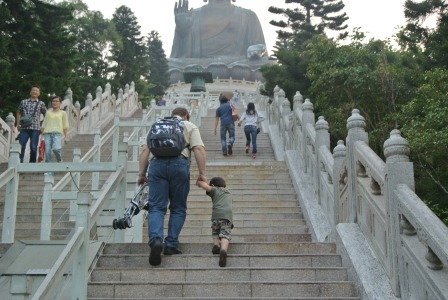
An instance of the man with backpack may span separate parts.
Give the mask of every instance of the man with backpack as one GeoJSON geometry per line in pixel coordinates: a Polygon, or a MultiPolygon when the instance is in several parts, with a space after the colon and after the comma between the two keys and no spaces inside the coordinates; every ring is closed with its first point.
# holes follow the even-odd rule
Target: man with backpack
{"type": "Polygon", "coordinates": [[[193,152],[199,170],[198,181],[207,181],[205,170],[206,159],[205,148],[198,127],[189,121],[189,114],[186,108],[178,107],[173,110],[170,118],[165,118],[155,122],[148,133],[147,144],[142,146],[141,153],[139,157],[139,173],[138,184],[148,183],[149,190],[148,201],[148,230],[150,251],[149,262],[152,266],[160,265],[162,251],[165,255],[182,254],[178,247],[179,242],[178,238],[185,220],[187,207],[186,203],[190,188],[190,172],[189,168],[191,151],[193,152]],[[164,240],[164,219],[169,202],[170,213],[167,236],[164,240]]]}

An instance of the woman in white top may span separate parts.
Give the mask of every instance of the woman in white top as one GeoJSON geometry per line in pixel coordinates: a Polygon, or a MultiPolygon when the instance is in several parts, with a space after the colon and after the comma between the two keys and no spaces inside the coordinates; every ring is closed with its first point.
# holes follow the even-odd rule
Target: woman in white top
{"type": "Polygon", "coordinates": [[[246,137],[246,153],[249,153],[251,140],[252,142],[252,158],[254,159],[256,158],[257,148],[256,139],[259,131],[258,127],[260,122],[264,120],[264,117],[256,111],[254,103],[248,103],[246,111],[242,115],[237,125],[240,126],[243,121],[245,123],[244,130],[246,137]]]}

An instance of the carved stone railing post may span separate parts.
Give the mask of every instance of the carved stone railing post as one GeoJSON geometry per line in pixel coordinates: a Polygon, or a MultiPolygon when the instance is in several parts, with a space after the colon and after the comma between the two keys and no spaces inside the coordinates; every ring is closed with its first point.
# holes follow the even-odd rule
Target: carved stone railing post
{"type": "Polygon", "coordinates": [[[285,150],[290,148],[291,147],[290,142],[291,138],[290,136],[291,132],[289,115],[291,115],[291,111],[290,104],[289,100],[287,98],[283,98],[280,108],[281,119],[280,120],[280,133],[282,134],[283,138],[283,146],[285,150]]]}
{"type": "MultiPolygon", "coordinates": [[[[71,185],[71,191],[79,192],[80,180],[80,172],[73,172],[75,173],[71,174],[72,178],[71,185]]],[[[69,219],[70,221],[74,221],[76,220],[77,210],[78,206],[77,205],[76,200],[72,200],[71,202],[70,200],[70,214],[69,219]]],[[[73,151],[73,162],[76,163],[81,161],[81,152],[80,148],[74,148],[73,151]]]]}
{"type": "Polygon", "coordinates": [[[346,156],[347,150],[343,140],[339,140],[336,147],[333,150],[334,165],[333,170],[334,204],[334,209],[333,213],[334,225],[335,226],[340,223],[345,223],[347,215],[344,212],[341,216],[341,213],[344,209],[341,197],[341,192],[347,183],[347,173],[342,170],[341,169],[344,163],[346,156]]]}
{"type": "Polygon", "coordinates": [[[92,95],[89,93],[88,92],[87,98],[85,102],[85,106],[88,107],[89,107],[88,114],[88,125],[85,129],[87,133],[90,129],[92,125],[93,119],[92,121],[93,116],[92,112],[93,110],[93,106],[92,95]]]}
{"type": "Polygon", "coordinates": [[[40,240],[50,240],[51,234],[52,207],[52,191],[54,183],[54,177],[48,173],[44,173],[44,187],[42,199],[42,208],[41,225],[40,240]]]}
{"type": "Polygon", "coordinates": [[[15,142],[15,136],[16,136],[13,130],[15,123],[15,119],[14,115],[10,112],[7,116],[5,120],[10,129],[10,133],[8,141],[10,145],[15,142]]]}
{"type": "Polygon", "coordinates": [[[315,125],[316,133],[316,144],[315,146],[316,150],[317,166],[317,170],[315,176],[316,187],[319,203],[321,202],[321,197],[320,184],[321,180],[320,171],[323,165],[323,160],[320,149],[322,146],[330,150],[330,142],[329,125],[323,116],[319,116],[318,120],[315,125]]]}
{"type": "Polygon", "coordinates": [[[118,128],[120,121],[120,116],[118,112],[115,112],[114,121],[114,127],[116,127],[116,129],[113,134],[112,145],[112,162],[116,162],[118,158],[118,154],[119,136],[119,132],[118,128]]]}
{"type": "Polygon", "coordinates": [[[81,106],[79,101],[76,101],[74,105],[75,108],[77,112],[77,118],[73,120],[76,122],[76,132],[79,133],[80,133],[82,128],[81,129],[80,123],[81,117],[80,113],[81,109],[81,106]]]}
{"type": "MultiPolygon", "coordinates": [[[[116,191],[115,208],[115,212],[121,212],[126,205],[126,190],[127,182],[126,177],[128,150],[128,144],[124,142],[120,142],[118,146],[117,153],[118,151],[117,157],[118,157],[116,162],[118,167],[123,167],[124,174],[120,180],[117,187],[116,191]]],[[[114,241],[117,243],[123,243],[125,240],[125,230],[115,230],[114,234],[114,241]]]]}
{"type": "Polygon", "coordinates": [[[115,102],[120,104],[120,108],[118,108],[119,116],[122,116],[123,110],[123,104],[124,100],[123,95],[124,93],[122,88],[120,88],[118,92],[117,101],[115,102]]]}
{"type": "MultiPolygon", "coordinates": [[[[73,93],[71,89],[72,88],[68,88],[65,93],[64,97],[64,101],[67,101],[67,105],[65,109],[66,112],[69,120],[69,132],[73,132],[73,133],[68,135],[70,136],[76,132],[77,132],[78,126],[78,120],[73,117],[73,97],[73,93]]],[[[75,114],[79,116],[79,113],[75,114]]]]}
{"type": "MultiPolygon", "coordinates": [[[[93,160],[93,162],[98,163],[101,161],[101,130],[97,127],[94,131],[94,145],[97,146],[97,150],[94,155],[93,160]]],[[[99,179],[100,175],[99,172],[92,172],[91,178],[92,180],[92,190],[94,191],[98,191],[99,189],[99,179]]]]}
{"type": "Polygon", "coordinates": [[[269,121],[269,125],[275,124],[276,122],[275,118],[276,108],[277,110],[276,105],[279,91],[281,90],[279,86],[277,85],[276,85],[273,92],[274,94],[271,105],[269,107],[269,112],[268,117],[269,121]]]}
{"type": "Polygon", "coordinates": [[[305,162],[304,166],[305,168],[304,173],[309,173],[310,171],[310,166],[306,163],[307,151],[307,135],[306,130],[307,124],[314,126],[315,122],[315,118],[313,110],[314,110],[313,104],[311,103],[310,99],[306,99],[302,106],[302,125],[301,142],[302,140],[301,147],[300,151],[301,150],[304,160],[305,158],[305,162]]]}
{"type": "Polygon", "coordinates": [[[404,266],[400,262],[399,254],[400,244],[400,214],[398,208],[398,200],[394,192],[398,184],[406,184],[414,191],[414,173],[413,164],[409,159],[410,149],[407,140],[402,137],[399,130],[396,129],[391,131],[389,139],[384,142],[384,154],[386,158],[386,167],[385,171],[386,175],[386,189],[385,193],[387,204],[388,215],[387,224],[387,233],[388,237],[386,239],[390,269],[391,274],[389,276],[391,281],[391,285],[396,296],[400,297],[400,289],[399,274],[405,274],[404,266]]]}
{"type": "Polygon", "coordinates": [[[90,193],[80,192],[76,200],[77,210],[76,223],[75,228],[83,228],[83,242],[79,249],[73,265],[73,280],[72,289],[77,292],[72,292],[73,295],[77,295],[72,299],[85,299],[87,296],[87,287],[88,265],[89,247],[90,225],[90,207],[92,200],[90,193]]]}
{"type": "MultiPolygon", "coordinates": [[[[293,120],[293,136],[294,134],[293,140],[294,144],[291,148],[297,149],[301,149],[300,143],[301,139],[302,131],[302,125],[301,121],[302,117],[302,113],[303,97],[299,91],[297,91],[293,98],[293,114],[294,116],[292,120],[293,120]]],[[[300,155],[302,157],[301,152],[300,155]]]]}
{"type": "Polygon", "coordinates": [[[101,86],[98,86],[96,90],[96,96],[95,98],[98,102],[98,107],[99,111],[98,114],[99,120],[101,120],[103,119],[103,115],[105,112],[103,111],[102,102],[102,98],[103,92],[101,86]]]}
{"type": "Polygon", "coordinates": [[[17,172],[17,167],[20,162],[19,156],[20,152],[20,145],[17,143],[13,143],[10,150],[9,162],[8,163],[8,168],[15,168],[15,173],[12,179],[8,182],[6,186],[6,190],[4,208],[3,224],[2,229],[2,243],[14,243],[15,227],[16,216],[17,206],[18,192],[19,180],[19,175],[17,172]]]}
{"type": "Polygon", "coordinates": [[[356,197],[357,165],[354,153],[355,142],[359,141],[363,141],[368,144],[368,135],[365,129],[366,125],[364,117],[361,116],[358,109],[352,109],[352,115],[348,118],[347,123],[348,135],[346,141],[347,145],[348,159],[348,182],[349,186],[348,195],[348,210],[349,214],[347,222],[357,222],[356,197]]]}

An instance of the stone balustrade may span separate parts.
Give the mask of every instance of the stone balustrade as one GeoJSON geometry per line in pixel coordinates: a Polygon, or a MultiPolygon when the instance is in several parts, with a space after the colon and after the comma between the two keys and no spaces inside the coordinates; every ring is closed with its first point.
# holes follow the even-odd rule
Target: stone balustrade
{"type": "Polygon", "coordinates": [[[304,213],[309,221],[314,241],[335,241],[344,260],[350,268],[350,275],[357,283],[363,299],[446,299],[448,292],[448,229],[421,200],[414,192],[413,166],[409,159],[409,146],[398,130],[393,130],[384,145],[385,162],[369,147],[368,136],[364,117],[355,108],[347,121],[348,134],[345,143],[341,139],[331,153],[330,146],[330,126],[321,115],[316,122],[311,101],[303,98],[298,91],[294,97],[292,110],[283,90],[276,86],[273,99],[258,95],[252,95],[260,111],[264,111],[268,120],[268,130],[277,160],[286,160],[304,213]]]}
{"type": "MultiPolygon", "coordinates": [[[[117,98],[111,91],[111,84],[106,84],[104,91],[101,87],[97,87],[94,100],[90,92],[87,96],[84,107],[82,109],[79,101],[73,102],[73,94],[70,88],[68,88],[61,104],[61,109],[66,110],[69,120],[69,138],[78,133],[93,133],[96,128],[101,128],[112,120],[116,111],[121,116],[125,117],[133,115],[140,107],[140,103],[138,99],[138,94],[135,90],[135,85],[133,81],[130,85],[126,84],[124,91],[120,88],[117,98]]],[[[11,112],[4,122],[0,117],[0,162],[5,162],[8,160],[11,143],[13,142],[17,133],[14,128],[15,118],[11,112]]]]}

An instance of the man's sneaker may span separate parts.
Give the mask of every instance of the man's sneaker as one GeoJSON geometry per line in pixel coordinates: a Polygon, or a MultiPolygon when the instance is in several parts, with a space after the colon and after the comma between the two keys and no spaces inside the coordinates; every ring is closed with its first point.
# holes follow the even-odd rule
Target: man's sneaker
{"type": "Polygon", "coordinates": [[[164,250],[164,255],[183,254],[182,253],[179,249],[172,247],[165,247],[164,250]]]}
{"type": "Polygon", "coordinates": [[[232,155],[233,154],[232,145],[228,145],[228,155],[232,155]]]}
{"type": "Polygon", "coordinates": [[[227,156],[227,151],[223,151],[223,156],[227,156]]]}
{"type": "Polygon", "coordinates": [[[161,241],[160,240],[156,240],[152,246],[150,247],[151,249],[149,260],[150,265],[155,266],[157,266],[161,264],[161,254],[163,250],[163,245],[161,241]]]}
{"type": "Polygon", "coordinates": [[[226,266],[227,254],[226,250],[220,250],[219,266],[221,267],[225,267],[226,266]]]}
{"type": "Polygon", "coordinates": [[[215,254],[220,254],[220,246],[218,245],[214,245],[212,249],[212,253],[215,254]]]}
{"type": "Polygon", "coordinates": [[[256,159],[256,154],[252,154],[252,159],[256,159]]]}
{"type": "Polygon", "coordinates": [[[248,154],[249,152],[250,146],[247,145],[245,149],[245,153],[248,154]]]}

